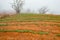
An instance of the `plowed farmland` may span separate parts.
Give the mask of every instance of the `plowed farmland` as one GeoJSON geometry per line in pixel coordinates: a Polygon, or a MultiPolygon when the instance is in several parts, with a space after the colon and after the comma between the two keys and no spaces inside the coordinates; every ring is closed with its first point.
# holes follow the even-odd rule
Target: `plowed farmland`
{"type": "Polygon", "coordinates": [[[18,14],[16,15],[11,16],[4,18],[0,19],[0,40],[60,40],[60,15],[54,15],[40,14],[18,14]]]}

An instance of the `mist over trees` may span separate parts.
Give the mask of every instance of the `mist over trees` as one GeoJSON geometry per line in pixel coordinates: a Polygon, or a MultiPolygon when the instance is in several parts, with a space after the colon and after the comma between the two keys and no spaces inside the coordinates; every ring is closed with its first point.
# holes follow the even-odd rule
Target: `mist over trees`
{"type": "MultiPolygon", "coordinates": [[[[13,9],[15,10],[17,14],[21,13],[21,11],[23,8],[24,4],[24,0],[13,0],[13,3],[11,4],[13,9]]],[[[50,10],[46,7],[42,7],[37,11],[41,14],[44,14],[48,12],[50,10]]],[[[27,13],[31,13],[31,11],[33,10],[27,9],[27,13]]]]}
{"type": "Polygon", "coordinates": [[[22,11],[20,10],[24,8],[23,7],[24,1],[23,0],[13,0],[12,7],[16,12],[16,13],[20,13],[22,11]]]}
{"type": "Polygon", "coordinates": [[[46,7],[42,7],[38,10],[40,14],[44,14],[48,12],[50,10],[46,7]]]}

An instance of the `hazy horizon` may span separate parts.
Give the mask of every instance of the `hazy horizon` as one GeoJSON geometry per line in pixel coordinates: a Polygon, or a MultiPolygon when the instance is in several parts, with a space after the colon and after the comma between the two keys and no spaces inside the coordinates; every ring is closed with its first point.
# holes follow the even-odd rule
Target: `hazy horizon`
{"type": "MultiPolygon", "coordinates": [[[[50,13],[60,14],[60,0],[23,0],[25,1],[23,9],[26,10],[26,9],[35,10],[33,11],[38,12],[38,9],[45,6],[48,8],[50,13]]],[[[12,0],[0,0],[0,11],[13,11],[15,10],[11,8],[11,4],[9,3],[12,3],[12,0]]]]}

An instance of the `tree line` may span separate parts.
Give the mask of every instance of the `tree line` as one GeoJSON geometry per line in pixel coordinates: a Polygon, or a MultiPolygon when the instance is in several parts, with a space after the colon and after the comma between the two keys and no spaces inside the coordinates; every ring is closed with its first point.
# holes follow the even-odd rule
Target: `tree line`
{"type": "MultiPolygon", "coordinates": [[[[16,12],[17,14],[21,13],[21,9],[23,9],[24,4],[24,0],[13,0],[12,7],[16,12]]],[[[49,11],[47,7],[42,7],[38,10],[40,14],[44,14],[48,12],[49,11]]],[[[31,10],[26,10],[29,11],[31,10]]]]}

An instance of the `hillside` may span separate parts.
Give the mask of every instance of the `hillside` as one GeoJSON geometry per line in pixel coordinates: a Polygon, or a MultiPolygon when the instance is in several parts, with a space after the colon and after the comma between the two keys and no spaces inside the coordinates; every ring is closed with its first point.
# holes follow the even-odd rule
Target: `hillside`
{"type": "Polygon", "coordinates": [[[0,40],[60,40],[60,15],[52,15],[48,14],[50,15],[46,14],[17,14],[15,15],[14,15],[6,17],[0,19],[0,40]]]}
{"type": "Polygon", "coordinates": [[[47,21],[56,22],[60,22],[60,15],[55,15],[43,14],[15,14],[17,15],[12,15],[12,16],[0,19],[0,22],[5,22],[16,21],[20,22],[23,21],[21,22],[30,21],[47,21]]]}

